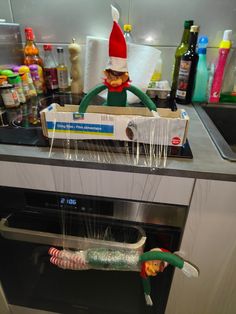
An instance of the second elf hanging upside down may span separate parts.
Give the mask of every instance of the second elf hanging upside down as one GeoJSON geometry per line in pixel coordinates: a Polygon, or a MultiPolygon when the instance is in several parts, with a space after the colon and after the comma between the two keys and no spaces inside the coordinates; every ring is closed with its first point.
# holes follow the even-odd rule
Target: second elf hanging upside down
{"type": "Polygon", "coordinates": [[[156,248],[148,252],[142,253],[134,250],[116,249],[112,249],[100,247],[101,248],[92,248],[82,251],[59,250],[55,248],[49,248],[50,262],[60,268],[81,271],[92,269],[107,271],[139,271],[142,279],[145,298],[147,305],[153,305],[151,297],[151,286],[149,277],[154,276],[163,271],[169,264],[178,268],[181,269],[184,274],[189,277],[198,277],[198,272],[197,268],[180,257],[162,248],[156,248]]]}
{"type": "Polygon", "coordinates": [[[107,101],[103,104],[109,106],[114,106],[123,107],[127,106],[127,91],[129,91],[137,96],[144,105],[151,111],[156,111],[156,106],[149,97],[138,88],[130,84],[130,82],[127,64],[127,48],[125,39],[122,31],[118,23],[119,17],[119,13],[116,8],[112,7],[113,27],[110,35],[109,42],[109,62],[104,72],[105,76],[104,83],[93,88],[83,99],[80,105],[79,113],[85,113],[90,102],[92,98],[104,90],[108,89],[107,101]]]}

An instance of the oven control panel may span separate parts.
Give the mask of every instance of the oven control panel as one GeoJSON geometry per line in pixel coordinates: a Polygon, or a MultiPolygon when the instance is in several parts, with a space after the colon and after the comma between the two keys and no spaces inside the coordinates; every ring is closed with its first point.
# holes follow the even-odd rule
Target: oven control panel
{"type": "Polygon", "coordinates": [[[89,196],[81,196],[77,195],[75,196],[66,194],[58,193],[50,193],[37,191],[27,191],[25,194],[25,207],[31,209],[35,208],[42,209],[49,209],[74,211],[89,214],[96,214],[109,216],[113,216],[113,212],[114,202],[107,199],[98,198],[99,199],[89,196]]]}

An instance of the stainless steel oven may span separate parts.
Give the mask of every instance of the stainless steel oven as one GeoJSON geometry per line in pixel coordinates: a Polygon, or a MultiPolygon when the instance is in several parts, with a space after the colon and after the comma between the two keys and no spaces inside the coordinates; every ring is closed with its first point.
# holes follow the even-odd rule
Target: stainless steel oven
{"type": "Polygon", "coordinates": [[[112,232],[112,241],[124,242],[126,245],[130,246],[146,237],[144,251],[157,247],[162,247],[173,252],[179,249],[182,234],[187,214],[187,207],[183,206],[143,202],[79,195],[74,195],[14,188],[0,187],[1,210],[0,237],[1,256],[0,261],[0,279],[7,299],[14,313],[14,306],[20,306],[24,308],[36,309],[65,314],[142,314],[151,313],[164,314],[174,270],[172,266],[168,266],[163,273],[151,279],[153,307],[146,306],[139,272],[99,271],[93,270],[81,271],[63,270],[49,263],[48,248],[53,245],[59,247],[65,246],[74,249],[79,249],[84,236],[97,240],[99,234],[104,234],[104,230],[112,232]]]}

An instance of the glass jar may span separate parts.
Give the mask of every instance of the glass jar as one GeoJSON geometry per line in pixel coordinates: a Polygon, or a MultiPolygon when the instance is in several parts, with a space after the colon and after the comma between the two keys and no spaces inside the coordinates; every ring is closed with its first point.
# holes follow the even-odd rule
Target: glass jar
{"type": "Polygon", "coordinates": [[[0,75],[0,85],[3,85],[7,84],[8,80],[7,82],[7,76],[3,75],[0,75]]]}
{"type": "Polygon", "coordinates": [[[20,106],[20,102],[18,94],[16,90],[15,90],[13,85],[9,84],[5,85],[0,86],[0,90],[4,105],[7,108],[15,108],[19,106],[20,106]]]}

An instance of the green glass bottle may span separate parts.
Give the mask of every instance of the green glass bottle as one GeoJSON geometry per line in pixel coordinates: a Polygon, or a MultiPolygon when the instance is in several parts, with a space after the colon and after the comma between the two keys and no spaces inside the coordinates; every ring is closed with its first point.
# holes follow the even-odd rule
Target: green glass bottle
{"type": "Polygon", "coordinates": [[[179,72],[180,62],[182,55],[187,51],[188,47],[189,38],[190,34],[190,29],[194,22],[193,20],[186,20],[184,23],[184,29],[181,41],[179,45],[176,50],[175,55],[175,62],[173,74],[173,78],[171,90],[173,94],[174,95],[175,95],[177,87],[177,81],[179,72]]]}
{"type": "Polygon", "coordinates": [[[200,27],[196,25],[192,25],[190,30],[190,34],[188,50],[185,52],[181,58],[179,71],[177,83],[176,98],[176,102],[180,104],[188,104],[191,102],[193,90],[197,64],[198,60],[198,55],[196,51],[196,47],[198,36],[199,28],[200,27]]]}

